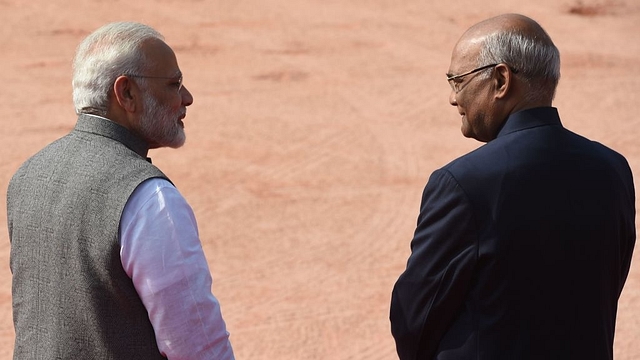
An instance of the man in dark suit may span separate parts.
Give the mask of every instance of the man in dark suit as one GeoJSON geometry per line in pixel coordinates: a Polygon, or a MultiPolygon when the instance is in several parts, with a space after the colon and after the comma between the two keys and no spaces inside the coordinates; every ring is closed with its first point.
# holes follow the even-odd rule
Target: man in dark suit
{"type": "Polygon", "coordinates": [[[455,160],[432,174],[425,188],[407,267],[393,288],[390,316],[392,332],[400,359],[510,360],[533,359],[611,359],[618,299],[628,274],[635,241],[635,196],[631,171],[625,158],[611,149],[573,133],[562,126],[557,110],[551,106],[559,78],[559,52],[546,32],[532,19],[517,14],[507,14],[483,21],[466,31],[453,50],[448,77],[451,86],[450,103],[457,108],[462,118],[462,134],[487,144],[455,160]]]}

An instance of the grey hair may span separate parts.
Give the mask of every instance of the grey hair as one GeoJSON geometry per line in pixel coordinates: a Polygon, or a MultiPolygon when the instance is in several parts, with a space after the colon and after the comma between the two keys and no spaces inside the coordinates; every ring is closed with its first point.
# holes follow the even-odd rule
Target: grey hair
{"type": "Polygon", "coordinates": [[[145,56],[141,49],[142,44],[149,39],[165,40],[161,34],[147,25],[131,22],[115,22],[103,26],[88,36],[78,45],[73,63],[73,76],[72,85],[75,110],[77,114],[85,113],[105,116],[108,108],[109,95],[115,80],[119,76],[128,73],[132,74],[139,73],[145,70],[145,56]]]}
{"type": "Polygon", "coordinates": [[[560,55],[558,50],[547,33],[542,30],[541,34],[534,34],[516,29],[508,29],[489,34],[485,38],[481,47],[478,60],[479,65],[499,63],[504,63],[517,71],[517,75],[530,87],[526,97],[531,101],[546,101],[550,102],[553,100],[560,77],[560,55]]]}

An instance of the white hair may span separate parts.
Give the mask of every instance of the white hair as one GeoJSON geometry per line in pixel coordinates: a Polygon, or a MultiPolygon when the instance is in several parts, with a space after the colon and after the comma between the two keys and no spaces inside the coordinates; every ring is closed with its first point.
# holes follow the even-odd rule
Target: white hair
{"type": "Polygon", "coordinates": [[[134,74],[144,71],[145,58],[140,46],[147,40],[154,39],[165,40],[161,34],[147,25],[131,22],[116,22],[102,26],[83,40],[77,48],[73,64],[73,77],[72,84],[74,105],[77,114],[85,113],[105,116],[108,108],[109,95],[115,80],[119,76],[125,74],[134,74]]]}
{"type": "Polygon", "coordinates": [[[560,78],[560,53],[546,32],[540,28],[540,32],[533,33],[511,29],[499,31],[486,36],[481,47],[478,59],[479,64],[505,63],[517,71],[517,75],[527,83],[530,89],[527,96],[533,101],[544,99],[550,101],[554,98],[557,85],[560,78]]]}

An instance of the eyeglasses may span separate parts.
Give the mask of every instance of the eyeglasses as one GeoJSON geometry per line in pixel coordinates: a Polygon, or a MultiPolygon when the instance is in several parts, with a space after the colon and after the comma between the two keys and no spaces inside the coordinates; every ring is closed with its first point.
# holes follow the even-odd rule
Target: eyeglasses
{"type": "Polygon", "coordinates": [[[490,64],[480,67],[476,68],[470,71],[457,75],[451,75],[450,77],[447,73],[447,80],[449,83],[452,89],[455,93],[458,93],[462,88],[459,86],[463,83],[455,81],[458,80],[464,77],[477,72],[499,65],[500,64],[490,64]]]}
{"type": "Polygon", "coordinates": [[[158,79],[172,80],[176,80],[175,85],[177,87],[177,91],[178,93],[182,90],[183,86],[183,77],[181,74],[178,78],[174,77],[149,76],[133,74],[124,74],[124,76],[137,78],[158,79]]]}

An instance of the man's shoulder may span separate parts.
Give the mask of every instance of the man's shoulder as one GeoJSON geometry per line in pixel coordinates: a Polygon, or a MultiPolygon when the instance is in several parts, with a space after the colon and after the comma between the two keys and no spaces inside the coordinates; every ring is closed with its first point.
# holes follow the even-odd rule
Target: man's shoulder
{"type": "Polygon", "coordinates": [[[18,168],[12,178],[11,182],[15,182],[21,179],[54,178],[82,178],[103,179],[102,182],[117,182],[129,179],[134,182],[141,182],[146,179],[155,177],[169,179],[162,171],[146,159],[117,141],[95,134],[73,131],[68,134],[52,142],[28,158],[18,168]]]}
{"type": "Polygon", "coordinates": [[[441,170],[445,170],[455,174],[462,171],[471,170],[478,171],[490,165],[496,166],[500,164],[495,161],[499,157],[500,147],[494,142],[483,144],[483,145],[475,149],[452,160],[441,168],[441,170]]]}
{"type": "Polygon", "coordinates": [[[58,153],[60,148],[64,148],[65,144],[68,140],[69,134],[66,135],[53,141],[42,148],[33,153],[27,158],[23,161],[16,171],[14,177],[20,173],[27,171],[28,168],[32,166],[40,166],[39,163],[46,162],[48,158],[55,158],[58,153]]]}
{"type": "Polygon", "coordinates": [[[77,165],[95,165],[104,162],[108,162],[117,165],[121,160],[125,159],[145,165],[153,166],[145,159],[121,143],[112,139],[92,133],[79,132],[74,130],[60,138],[57,139],[42,148],[25,160],[21,167],[28,166],[33,163],[45,163],[58,164],[77,161],[77,165]]]}
{"type": "Polygon", "coordinates": [[[547,126],[528,129],[502,137],[498,138],[454,159],[439,169],[447,172],[459,181],[469,183],[485,181],[502,176],[507,173],[522,172],[542,166],[549,168],[565,169],[568,173],[570,169],[588,165],[591,168],[598,168],[604,171],[612,171],[622,173],[629,177],[630,170],[628,163],[624,156],[608,146],[587,138],[563,127],[553,126],[547,126]]]}

